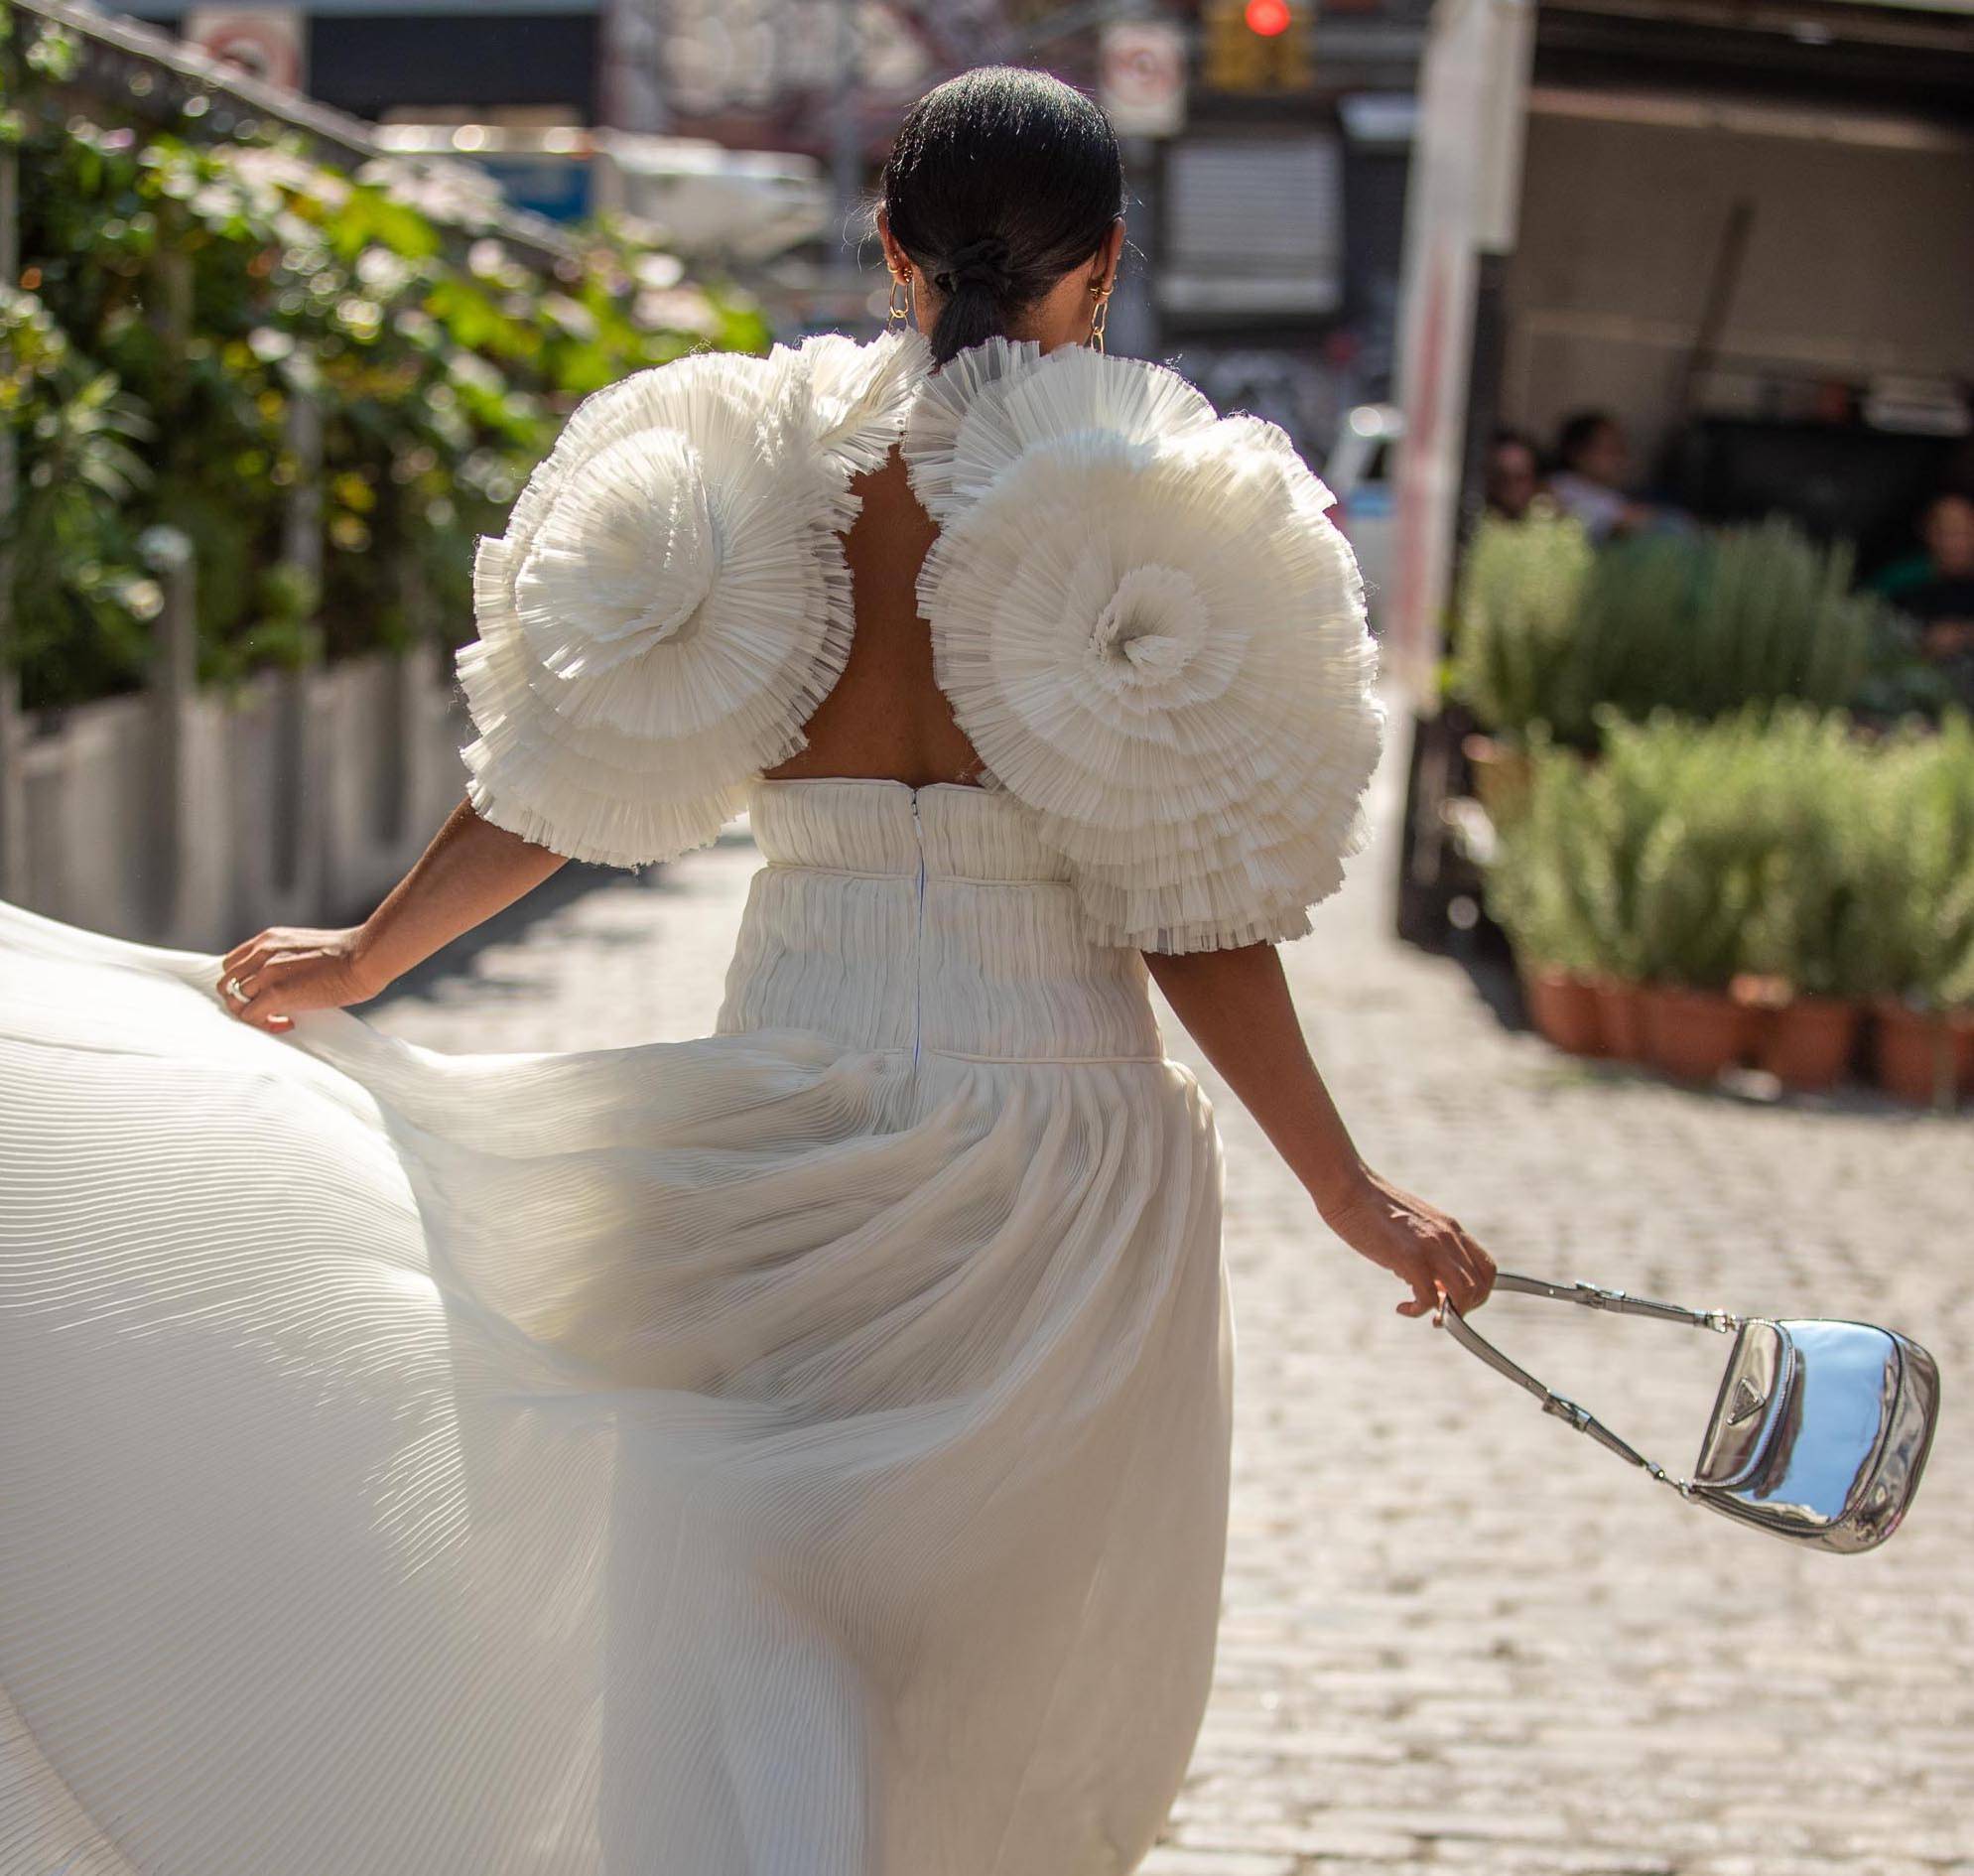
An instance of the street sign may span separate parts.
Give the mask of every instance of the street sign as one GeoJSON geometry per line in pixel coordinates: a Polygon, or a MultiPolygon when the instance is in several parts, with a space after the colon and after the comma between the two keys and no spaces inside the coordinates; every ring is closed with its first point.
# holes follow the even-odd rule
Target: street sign
{"type": "Polygon", "coordinates": [[[1159,137],[1176,135],[1184,127],[1186,47],[1180,26],[1168,22],[1115,21],[1104,26],[1101,39],[1099,100],[1119,135],[1159,137]]]}
{"type": "Polygon", "coordinates": [[[212,57],[237,65],[254,77],[298,91],[304,86],[304,28],[301,10],[296,7],[196,6],[187,11],[182,37],[212,57]]]}

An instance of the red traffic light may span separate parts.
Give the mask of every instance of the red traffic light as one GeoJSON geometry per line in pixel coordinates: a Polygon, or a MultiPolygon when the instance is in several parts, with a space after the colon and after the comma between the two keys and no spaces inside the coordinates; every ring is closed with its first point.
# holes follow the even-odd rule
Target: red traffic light
{"type": "Polygon", "coordinates": [[[1291,10],[1288,0],[1247,0],[1244,12],[1245,23],[1250,31],[1261,37],[1275,37],[1286,31],[1291,23],[1291,10]]]}

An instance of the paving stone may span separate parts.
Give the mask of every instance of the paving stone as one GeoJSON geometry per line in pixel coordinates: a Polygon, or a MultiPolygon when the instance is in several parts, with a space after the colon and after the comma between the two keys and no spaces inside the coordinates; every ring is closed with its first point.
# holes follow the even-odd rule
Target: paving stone
{"type": "Polygon", "coordinates": [[[1138,1866],[1139,1876],[1299,1876],[1293,1858],[1240,1850],[1196,1849],[1160,1845],[1138,1866]]]}

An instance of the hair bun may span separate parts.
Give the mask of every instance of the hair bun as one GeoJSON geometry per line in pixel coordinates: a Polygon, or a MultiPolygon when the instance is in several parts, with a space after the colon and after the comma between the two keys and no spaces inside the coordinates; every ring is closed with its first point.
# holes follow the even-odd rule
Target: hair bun
{"type": "Polygon", "coordinates": [[[997,235],[989,235],[963,245],[949,255],[943,268],[933,275],[934,284],[945,294],[950,295],[962,288],[973,287],[985,288],[996,299],[1004,298],[1011,284],[1009,245],[1005,239],[997,235]]]}

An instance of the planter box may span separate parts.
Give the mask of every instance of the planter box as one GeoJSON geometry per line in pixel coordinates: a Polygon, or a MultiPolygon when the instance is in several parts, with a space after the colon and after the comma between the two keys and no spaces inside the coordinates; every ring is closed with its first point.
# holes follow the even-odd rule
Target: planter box
{"type": "Polygon", "coordinates": [[[1890,999],[1874,1005],[1874,1064],[1878,1085],[1901,1100],[1950,1110],[1959,1094],[1974,1086],[1974,1016],[1957,1012],[1950,1015],[1917,1011],[1890,999]]]}
{"type": "Polygon", "coordinates": [[[1860,1006],[1845,1000],[1798,996],[1773,1007],[1752,1008],[1755,1065],[1775,1075],[1782,1086],[1796,1092],[1825,1092],[1844,1081],[1852,1059],[1861,1018],[1860,1006]]]}
{"type": "Polygon", "coordinates": [[[1521,989],[1532,1025],[1550,1044],[1571,1054],[1596,1057],[1606,1052],[1596,994],[1589,981],[1557,968],[1530,965],[1520,972],[1521,989]]]}
{"type": "Polygon", "coordinates": [[[1668,1075],[1689,1082],[1711,1082],[1725,1069],[1743,1062],[1752,1043],[1752,1012],[1724,991],[1698,991],[1675,986],[1657,985],[1645,988],[1642,995],[1647,1060],[1668,1075]]]}
{"type": "Polygon", "coordinates": [[[1592,981],[1592,992],[1597,1010],[1602,1053],[1614,1059],[1635,1063],[1644,1061],[1646,1056],[1645,1021],[1641,985],[1624,980],[1601,977],[1592,981]]]}

